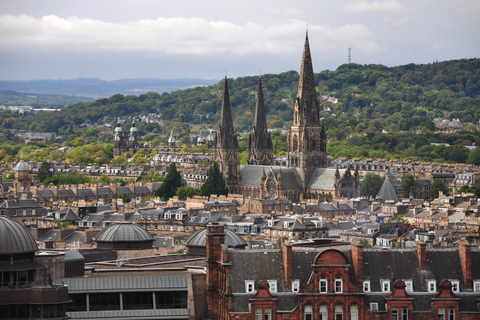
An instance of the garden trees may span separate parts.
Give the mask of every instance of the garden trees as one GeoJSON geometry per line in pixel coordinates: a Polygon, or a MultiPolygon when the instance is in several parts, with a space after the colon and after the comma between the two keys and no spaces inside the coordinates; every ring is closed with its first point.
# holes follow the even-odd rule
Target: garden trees
{"type": "Polygon", "coordinates": [[[415,176],[411,175],[407,175],[402,177],[402,197],[405,198],[409,198],[410,192],[414,190],[417,185],[417,182],[415,176]]]}
{"type": "Polygon", "coordinates": [[[209,167],[208,177],[205,182],[202,186],[200,190],[200,195],[210,197],[211,194],[222,195],[228,195],[228,189],[222,175],[216,162],[215,162],[209,167]]]}
{"type": "Polygon", "coordinates": [[[37,177],[42,183],[47,179],[53,176],[52,172],[50,170],[50,163],[46,161],[43,161],[40,167],[38,172],[37,177]]]}
{"type": "Polygon", "coordinates": [[[164,200],[167,200],[176,195],[177,189],[182,186],[183,182],[180,172],[177,171],[175,163],[171,163],[167,174],[161,186],[157,190],[155,194],[157,196],[164,200]]]}
{"type": "Polygon", "coordinates": [[[385,178],[386,177],[381,177],[378,175],[370,173],[367,173],[365,177],[360,183],[360,195],[363,196],[369,197],[371,196],[375,197],[378,193],[382,185],[385,178]]]}
{"type": "Polygon", "coordinates": [[[444,195],[449,195],[449,188],[445,186],[445,184],[441,181],[435,181],[433,183],[430,191],[429,194],[432,200],[433,200],[439,197],[440,190],[444,195]]]}

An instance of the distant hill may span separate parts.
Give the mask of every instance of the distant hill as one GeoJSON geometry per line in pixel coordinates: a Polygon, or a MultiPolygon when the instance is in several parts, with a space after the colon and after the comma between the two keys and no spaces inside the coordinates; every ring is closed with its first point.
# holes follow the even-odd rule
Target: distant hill
{"type": "Polygon", "coordinates": [[[153,79],[149,78],[135,79],[125,79],[110,81],[106,81],[95,78],[79,78],[68,80],[41,80],[19,81],[0,81],[0,90],[11,90],[21,92],[48,94],[59,94],[93,98],[95,99],[109,97],[115,94],[130,95],[140,95],[148,92],[169,93],[176,90],[185,89],[198,86],[205,86],[218,83],[219,80],[196,79],[192,78],[178,79],[153,79]]]}
{"type": "Polygon", "coordinates": [[[32,106],[38,108],[57,108],[76,103],[81,102],[86,102],[93,101],[93,98],[75,96],[60,94],[45,94],[24,92],[20,92],[12,90],[0,90],[0,105],[13,106],[32,106]]]}

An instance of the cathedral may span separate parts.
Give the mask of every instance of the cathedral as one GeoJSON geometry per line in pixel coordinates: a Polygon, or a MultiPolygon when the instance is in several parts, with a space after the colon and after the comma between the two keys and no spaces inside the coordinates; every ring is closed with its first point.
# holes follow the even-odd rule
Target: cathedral
{"type": "Polygon", "coordinates": [[[267,129],[261,79],[259,81],[256,107],[255,111],[253,129],[248,141],[248,156],[246,165],[239,165],[239,144],[233,128],[232,112],[229,97],[227,80],[225,77],[221,115],[218,132],[215,138],[213,160],[217,162],[222,172],[230,193],[242,194],[246,197],[263,198],[285,198],[293,202],[297,202],[309,199],[321,201],[330,201],[341,198],[359,197],[359,178],[357,169],[351,169],[327,168],[327,160],[326,147],[327,140],[324,127],[319,118],[320,107],[317,99],[312,61],[307,33],[306,35],[297,94],[294,104],[293,124],[290,125],[287,138],[287,157],[286,166],[273,166],[273,150],[271,137],[267,129]]]}

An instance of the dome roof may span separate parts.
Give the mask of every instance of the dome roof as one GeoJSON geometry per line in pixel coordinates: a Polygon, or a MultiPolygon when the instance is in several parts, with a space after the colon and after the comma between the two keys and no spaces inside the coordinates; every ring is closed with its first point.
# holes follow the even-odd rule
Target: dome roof
{"type": "MultiPolygon", "coordinates": [[[[185,241],[185,246],[199,246],[206,247],[206,229],[202,230],[199,230],[188,237],[185,241]]],[[[228,247],[244,247],[248,245],[241,237],[231,230],[225,229],[225,239],[224,243],[228,245],[228,247]]]]}
{"type": "Polygon", "coordinates": [[[198,143],[203,143],[205,141],[202,137],[198,137],[197,142],[198,143]]]}
{"type": "Polygon", "coordinates": [[[97,242],[133,242],[154,241],[153,237],[145,230],[139,226],[131,223],[121,222],[110,226],[101,231],[97,236],[95,240],[97,242]]]}
{"type": "Polygon", "coordinates": [[[122,129],[119,123],[118,123],[115,129],[115,132],[122,132],[122,129]]]}
{"type": "Polygon", "coordinates": [[[17,221],[10,218],[4,216],[0,216],[0,254],[34,252],[38,250],[38,247],[33,236],[27,229],[24,225],[17,221]]]}
{"type": "Polygon", "coordinates": [[[29,165],[28,164],[24,162],[24,157],[22,156],[19,163],[15,166],[13,170],[16,171],[29,171],[30,169],[29,165]]]}
{"type": "Polygon", "coordinates": [[[212,134],[211,133],[207,136],[207,140],[210,141],[214,141],[214,138],[212,134]]]}

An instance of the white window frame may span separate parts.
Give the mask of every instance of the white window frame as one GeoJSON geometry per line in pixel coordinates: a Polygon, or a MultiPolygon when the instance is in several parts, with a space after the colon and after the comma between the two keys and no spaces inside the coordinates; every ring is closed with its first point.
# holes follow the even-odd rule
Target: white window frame
{"type": "Polygon", "coordinates": [[[406,293],[407,292],[413,292],[413,280],[404,280],[405,286],[406,293]]]}
{"type": "Polygon", "coordinates": [[[313,318],[313,309],[311,305],[305,305],[304,310],[304,320],[312,320],[313,318]]]}
{"type": "Polygon", "coordinates": [[[391,320],[399,320],[398,309],[400,308],[396,307],[393,307],[391,312],[392,314],[391,320]]]}
{"type": "Polygon", "coordinates": [[[447,317],[448,315],[448,319],[446,320],[455,320],[455,309],[452,307],[448,307],[447,312],[448,312],[447,317]]]}
{"type": "Polygon", "coordinates": [[[294,280],[292,280],[292,292],[299,292],[300,282],[300,280],[296,279],[294,280]]]}
{"type": "Polygon", "coordinates": [[[365,280],[363,283],[363,292],[370,292],[371,288],[370,284],[370,280],[365,280]]]}
{"type": "Polygon", "coordinates": [[[343,320],[343,306],[338,304],[337,306],[336,304],[334,311],[335,309],[335,318],[333,319],[338,320],[343,320]]]}
{"type": "Polygon", "coordinates": [[[403,308],[401,308],[402,314],[401,313],[402,320],[408,320],[408,309],[406,308],[401,307],[403,308]]]}
{"type": "Polygon", "coordinates": [[[320,307],[319,311],[320,315],[320,320],[328,320],[328,306],[324,304],[323,303],[320,307]]]}
{"type": "Polygon", "coordinates": [[[255,281],[253,280],[245,280],[245,287],[246,293],[254,293],[255,291],[255,281]]]}
{"type": "Polygon", "coordinates": [[[376,302],[371,302],[370,305],[370,310],[373,311],[378,311],[378,303],[376,302]]]}
{"type": "Polygon", "coordinates": [[[451,279],[450,281],[452,285],[452,292],[457,293],[459,292],[459,280],[451,279]]]}
{"type": "Polygon", "coordinates": [[[473,286],[474,292],[480,292],[480,280],[474,280],[473,282],[473,286]]]}
{"type": "Polygon", "coordinates": [[[319,292],[322,293],[327,293],[328,291],[328,280],[326,276],[322,276],[320,277],[319,286],[319,292]],[[324,285],[324,290],[322,290],[322,282],[324,285]]]}
{"type": "Polygon", "coordinates": [[[271,308],[265,308],[264,311],[264,320],[271,320],[272,318],[271,312],[271,308]]]}
{"type": "Polygon", "coordinates": [[[270,293],[277,293],[278,288],[277,287],[277,280],[267,280],[267,281],[269,285],[269,289],[270,293]]]}
{"type": "Polygon", "coordinates": [[[390,292],[390,280],[384,279],[382,280],[381,281],[381,291],[384,292],[390,292]]]}
{"type": "Polygon", "coordinates": [[[352,304],[350,307],[350,320],[358,320],[358,306],[356,304],[352,304]]]}
{"type": "Polygon", "coordinates": [[[260,308],[256,308],[255,313],[255,320],[262,320],[262,309],[260,308]]]}
{"type": "Polygon", "coordinates": [[[427,291],[430,292],[436,292],[436,281],[434,280],[427,280],[427,291]]]}
{"type": "Polygon", "coordinates": [[[337,276],[336,276],[334,281],[335,285],[335,293],[343,293],[343,278],[339,275],[337,276]]]}

